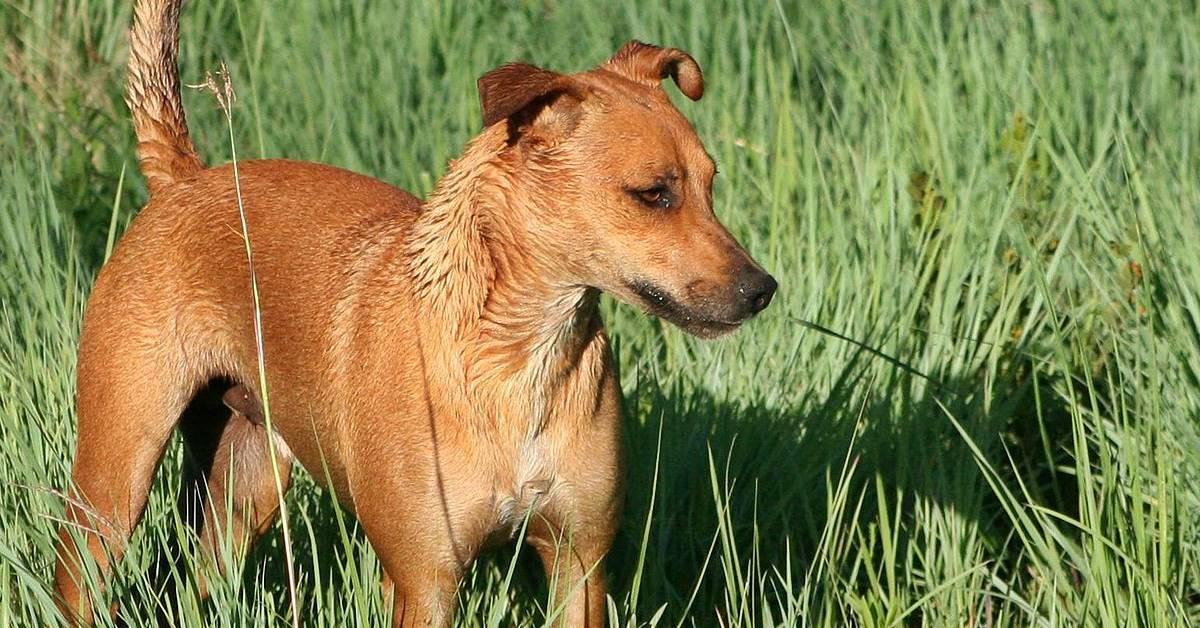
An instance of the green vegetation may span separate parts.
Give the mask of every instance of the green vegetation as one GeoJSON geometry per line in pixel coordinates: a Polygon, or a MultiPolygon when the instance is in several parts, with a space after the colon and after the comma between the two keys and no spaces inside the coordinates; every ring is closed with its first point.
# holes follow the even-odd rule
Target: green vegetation
{"type": "MultiPolygon", "coordinates": [[[[716,211],[782,284],[775,305],[732,338],[705,344],[623,305],[603,305],[618,350],[627,408],[628,497],[622,530],[611,555],[612,615],[621,626],[1188,625],[1200,619],[1200,9],[1190,1],[886,1],[608,3],[519,0],[342,3],[196,0],[185,9],[181,53],[185,83],[227,60],[239,94],[233,117],[239,155],[320,160],[374,175],[423,195],[479,124],[475,77],[517,57],[565,71],[597,64],[630,37],[685,48],[702,63],[709,91],[698,104],[674,95],[720,165],[716,211]],[[800,324],[816,322],[894,356],[909,369],[800,324]]],[[[43,626],[56,622],[49,588],[56,525],[72,453],[74,352],[85,296],[106,251],[146,197],[122,95],[128,2],[11,0],[0,5],[0,470],[0,625],[43,626]]],[[[384,624],[378,564],[352,518],[301,473],[289,496],[302,615],[310,627],[384,624]]],[[[248,558],[243,574],[214,582],[212,602],[167,599],[178,625],[288,625],[286,565],[278,526],[248,558]]],[[[108,594],[138,626],[154,615],[158,586],[188,574],[154,570],[161,548],[187,545],[175,499],[182,450],[170,446],[145,518],[108,594]]],[[[460,594],[460,624],[468,626],[541,625],[548,596],[532,553],[507,550],[476,564],[460,594]]],[[[190,90],[184,95],[195,141],[209,164],[230,159],[229,131],[211,95],[190,90]]]]}

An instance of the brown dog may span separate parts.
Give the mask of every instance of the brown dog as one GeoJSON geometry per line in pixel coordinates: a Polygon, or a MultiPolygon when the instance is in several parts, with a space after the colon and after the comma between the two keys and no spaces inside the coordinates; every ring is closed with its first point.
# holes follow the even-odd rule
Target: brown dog
{"type": "MultiPolygon", "coordinates": [[[[231,166],[204,167],[188,137],[175,64],[179,0],[139,1],[131,37],[129,99],[151,197],[99,274],[87,308],[78,361],[78,441],[67,520],[86,531],[87,549],[105,572],[137,523],[163,449],[177,425],[206,471],[208,494],[202,543],[211,550],[218,523],[244,547],[270,524],[278,507],[268,447],[275,437],[285,479],[297,459],[354,511],[385,569],[397,625],[448,624],[462,571],[486,542],[514,538],[528,512],[527,539],[557,583],[566,626],[603,624],[605,587],[601,562],[614,535],[621,499],[619,385],[596,303],[602,289],[707,338],[730,331],[768,304],[777,285],[716,220],[710,205],[714,165],[688,121],[673,107],[659,81],[669,75],[692,100],[703,94],[699,65],[683,51],[630,42],[600,67],[569,76],[523,64],[507,64],[478,79],[485,128],[450,166],[427,202],[375,179],[324,165],[278,160],[240,162],[240,185],[256,260],[273,436],[261,424],[252,298],[231,166]]],[[[65,611],[89,623],[93,610],[79,583],[80,557],[64,526],[56,578],[65,611]]]]}

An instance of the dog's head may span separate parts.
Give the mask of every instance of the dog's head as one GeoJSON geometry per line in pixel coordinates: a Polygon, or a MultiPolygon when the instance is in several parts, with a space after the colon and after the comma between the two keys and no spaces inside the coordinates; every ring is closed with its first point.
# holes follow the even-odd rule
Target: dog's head
{"type": "Polygon", "coordinates": [[[594,69],[569,76],[524,64],[507,64],[484,75],[478,82],[485,126],[507,124],[508,142],[503,156],[519,173],[541,208],[530,229],[568,281],[601,289],[669,320],[696,336],[711,337],[726,333],[770,304],[777,282],[756,263],[714,215],[711,190],[716,167],[688,120],[671,104],[661,80],[671,76],[684,94],[695,101],[704,94],[703,77],[696,60],[683,51],[635,42],[624,45],[611,59],[594,69]]]}

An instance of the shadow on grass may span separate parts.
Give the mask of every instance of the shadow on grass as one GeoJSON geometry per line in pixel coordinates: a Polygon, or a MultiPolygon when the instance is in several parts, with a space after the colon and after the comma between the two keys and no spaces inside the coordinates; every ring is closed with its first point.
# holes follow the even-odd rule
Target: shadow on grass
{"type": "MultiPolygon", "coordinates": [[[[722,544],[737,548],[737,568],[745,574],[749,561],[758,560],[757,574],[779,573],[802,586],[831,518],[830,507],[840,478],[850,460],[849,505],[839,536],[856,523],[870,536],[869,522],[877,521],[881,494],[895,525],[910,527],[918,502],[939,506],[971,524],[997,548],[1005,544],[1013,530],[963,437],[946,414],[951,414],[1007,483],[1017,473],[1037,501],[1072,515],[1077,502],[1073,478],[1054,474],[1055,466],[1069,463],[1065,450],[1045,446],[1070,442],[1070,415],[1065,405],[1023,363],[989,379],[982,375],[931,384],[894,370],[886,381],[866,381],[868,355],[860,353],[843,368],[836,387],[823,394],[813,393],[785,409],[719,399],[704,390],[680,391],[647,386],[632,393],[626,404],[646,420],[626,420],[629,497],[623,527],[608,563],[618,600],[631,589],[647,517],[651,520],[637,611],[640,618],[649,618],[662,603],[669,603],[668,618],[680,613],[695,596],[688,616],[700,625],[726,625],[727,599],[749,585],[729,582],[722,561],[722,544]],[[650,500],[659,430],[662,434],[657,489],[652,512],[650,500]],[[723,503],[726,531],[719,530],[718,498],[723,503]]],[[[832,576],[852,587],[867,587],[865,568],[854,574],[847,571],[832,576]]],[[[921,543],[919,535],[897,534],[896,556],[904,557],[907,543],[921,543]]],[[[770,587],[749,592],[775,603],[770,587]]],[[[995,565],[1002,574],[1008,565],[995,565]]]]}

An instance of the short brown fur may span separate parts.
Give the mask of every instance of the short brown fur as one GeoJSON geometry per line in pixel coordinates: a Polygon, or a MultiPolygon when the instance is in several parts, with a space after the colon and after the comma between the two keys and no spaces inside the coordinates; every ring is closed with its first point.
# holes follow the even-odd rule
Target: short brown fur
{"type": "Polygon", "coordinates": [[[140,518],[156,466],[172,431],[181,426],[189,448],[200,448],[198,433],[217,434],[204,468],[209,488],[202,542],[211,553],[217,523],[233,520],[231,533],[243,548],[268,527],[278,506],[267,447],[274,437],[286,479],[294,458],[353,509],[382,563],[397,625],[447,625],[453,614],[454,592],[467,565],[486,542],[514,538],[526,513],[531,513],[527,537],[557,584],[563,626],[602,626],[605,590],[602,560],[615,533],[621,501],[619,382],[597,307],[598,291],[605,291],[707,337],[730,331],[768,304],[775,285],[712,215],[710,184],[716,169],[688,121],[673,107],[658,81],[670,75],[690,98],[704,93],[699,65],[684,52],[632,42],[597,69],[567,76],[520,63],[504,66],[479,79],[485,128],[453,163],[426,202],[381,181],[325,165],[278,159],[239,163],[241,189],[256,261],[272,421],[277,433],[268,434],[259,413],[253,307],[231,166],[203,167],[187,134],[175,65],[178,1],[138,1],[131,41],[129,99],[151,197],[97,277],[87,308],[78,361],[78,445],[56,579],[63,611],[84,625],[94,619],[69,529],[82,525],[87,550],[106,571],[140,518]],[[236,512],[218,512],[229,493],[236,512]]]}

